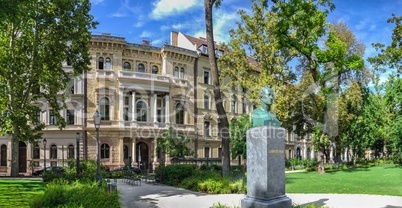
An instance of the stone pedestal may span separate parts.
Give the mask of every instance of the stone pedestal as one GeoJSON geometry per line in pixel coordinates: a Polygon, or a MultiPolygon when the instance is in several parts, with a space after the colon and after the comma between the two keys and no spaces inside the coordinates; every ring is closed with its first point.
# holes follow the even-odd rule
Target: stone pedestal
{"type": "Polygon", "coordinates": [[[284,150],[285,146],[285,129],[280,127],[264,126],[251,128],[247,133],[247,197],[241,201],[242,208],[280,208],[291,207],[291,199],[285,195],[285,154],[284,150]]]}

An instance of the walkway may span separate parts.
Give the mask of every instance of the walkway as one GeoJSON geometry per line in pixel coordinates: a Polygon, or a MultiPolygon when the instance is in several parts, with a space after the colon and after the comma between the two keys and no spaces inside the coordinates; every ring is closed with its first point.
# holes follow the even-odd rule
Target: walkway
{"type": "MultiPolygon", "coordinates": [[[[122,194],[123,207],[128,208],[209,208],[215,203],[225,204],[231,206],[239,206],[241,201],[245,196],[242,194],[224,194],[216,195],[204,194],[162,185],[155,185],[144,183],[140,186],[135,186],[127,185],[119,179],[118,182],[118,189],[122,194]]],[[[402,208],[402,197],[367,195],[327,194],[287,194],[288,197],[291,198],[293,203],[299,205],[307,205],[313,203],[320,206],[324,205],[331,208],[402,208]]]]}

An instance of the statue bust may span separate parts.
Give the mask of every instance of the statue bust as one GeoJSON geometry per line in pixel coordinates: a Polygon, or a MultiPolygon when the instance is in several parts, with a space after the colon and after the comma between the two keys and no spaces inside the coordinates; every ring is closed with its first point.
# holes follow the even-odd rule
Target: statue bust
{"type": "Polygon", "coordinates": [[[252,111],[252,123],[253,127],[266,126],[275,126],[280,127],[281,123],[279,121],[271,111],[270,113],[270,108],[275,98],[274,97],[274,93],[272,89],[268,86],[266,86],[261,89],[259,93],[259,97],[261,101],[261,103],[259,107],[252,111]]]}

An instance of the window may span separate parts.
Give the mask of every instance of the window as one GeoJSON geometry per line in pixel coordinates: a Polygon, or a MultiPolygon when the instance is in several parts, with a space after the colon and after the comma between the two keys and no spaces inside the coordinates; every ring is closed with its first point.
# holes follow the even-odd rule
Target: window
{"type": "Polygon", "coordinates": [[[70,93],[73,94],[75,93],[74,83],[74,79],[70,79],[69,84],[70,89],[70,93]]]}
{"type": "Polygon", "coordinates": [[[206,122],[208,121],[204,122],[204,137],[209,137],[210,135],[210,122],[206,122]]]}
{"type": "Polygon", "coordinates": [[[144,64],[140,63],[139,65],[138,63],[138,72],[145,73],[145,68],[144,64]]]}
{"type": "Polygon", "coordinates": [[[180,71],[180,78],[183,79],[184,79],[184,70],[185,72],[184,68],[181,68],[180,71]]]}
{"type": "Polygon", "coordinates": [[[123,66],[123,69],[127,71],[130,71],[131,69],[131,64],[129,62],[125,62],[123,66]]]}
{"type": "Polygon", "coordinates": [[[111,59],[110,58],[106,58],[106,67],[105,65],[106,70],[111,70],[111,59]]]}
{"type": "Polygon", "coordinates": [[[210,104],[209,97],[208,95],[204,95],[204,107],[205,109],[209,109],[210,107],[209,108],[210,104]]]}
{"type": "Polygon", "coordinates": [[[0,153],[0,158],[1,156],[0,162],[0,166],[7,166],[7,146],[3,144],[2,146],[1,144],[0,153]]]}
{"type": "Polygon", "coordinates": [[[73,159],[74,157],[74,146],[70,144],[69,146],[68,144],[68,148],[67,159],[73,159]]]}
{"type": "Polygon", "coordinates": [[[147,106],[145,102],[143,101],[139,101],[138,103],[137,101],[136,107],[137,121],[143,122],[147,121],[147,106]]]}
{"type": "Polygon", "coordinates": [[[182,103],[178,103],[176,106],[176,124],[184,124],[184,107],[182,103]]]}
{"type": "Polygon", "coordinates": [[[123,113],[123,117],[124,121],[129,121],[129,109],[130,108],[126,107],[122,110],[125,111],[123,113]]]}
{"type": "Polygon", "coordinates": [[[176,67],[175,66],[173,76],[179,78],[179,69],[180,68],[176,67]]]}
{"type": "Polygon", "coordinates": [[[53,144],[53,145],[50,146],[50,159],[57,159],[57,146],[53,144]]]}
{"type": "Polygon", "coordinates": [[[209,79],[210,79],[210,75],[209,71],[204,71],[204,83],[206,84],[210,84],[209,79]]]}
{"type": "Polygon", "coordinates": [[[218,158],[221,159],[222,159],[222,149],[220,146],[218,149],[218,158]]]}
{"type": "Polygon", "coordinates": [[[75,118],[74,114],[74,110],[67,110],[67,120],[66,120],[68,125],[74,125],[75,120],[74,116],[75,118]]]}
{"type": "Polygon", "coordinates": [[[248,113],[248,106],[246,98],[244,98],[243,101],[242,112],[243,114],[248,113]]]}
{"type": "Polygon", "coordinates": [[[51,167],[56,167],[57,165],[57,161],[51,161],[51,167]]]}
{"type": "Polygon", "coordinates": [[[55,118],[54,113],[52,109],[49,109],[49,125],[55,125],[56,123],[56,116],[55,118]]]}
{"type": "Polygon", "coordinates": [[[35,112],[37,121],[34,121],[34,124],[40,124],[41,122],[41,111],[37,111],[35,112]]]}
{"type": "Polygon", "coordinates": [[[231,102],[231,112],[233,113],[237,113],[237,109],[236,106],[237,104],[235,99],[233,98],[231,102]]]}
{"type": "Polygon", "coordinates": [[[110,158],[110,148],[108,144],[102,144],[101,147],[101,159],[110,158]]]}
{"type": "Polygon", "coordinates": [[[210,148],[208,147],[204,147],[204,154],[205,158],[209,158],[210,156],[209,157],[210,148]]]}
{"type": "Polygon", "coordinates": [[[128,159],[129,155],[128,157],[128,146],[126,145],[123,146],[123,151],[124,159],[128,159]]]}
{"type": "Polygon", "coordinates": [[[99,70],[103,70],[104,68],[104,58],[103,57],[99,57],[98,62],[98,68],[99,70]]]}
{"type": "Polygon", "coordinates": [[[35,145],[33,148],[32,155],[32,159],[40,159],[40,149],[39,145],[35,145]]]}
{"type": "Polygon", "coordinates": [[[158,67],[154,65],[153,67],[152,65],[152,74],[158,74],[158,67]]]}
{"type": "Polygon", "coordinates": [[[109,113],[109,99],[107,98],[101,98],[99,102],[100,108],[101,120],[110,120],[109,113]]]}

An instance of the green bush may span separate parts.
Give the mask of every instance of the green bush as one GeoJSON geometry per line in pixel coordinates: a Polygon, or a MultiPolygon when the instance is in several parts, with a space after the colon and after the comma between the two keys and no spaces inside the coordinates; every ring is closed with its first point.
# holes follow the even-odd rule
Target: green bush
{"type": "Polygon", "coordinates": [[[46,185],[45,193],[34,198],[31,202],[30,207],[34,208],[61,207],[77,207],[96,208],[101,207],[120,208],[121,206],[120,200],[118,192],[108,193],[106,190],[105,186],[99,189],[97,183],[82,183],[77,181],[73,183],[69,183],[68,181],[60,180],[56,180],[46,185]]]}
{"type": "Polygon", "coordinates": [[[161,166],[156,169],[156,176],[160,181],[161,183],[172,186],[178,186],[184,179],[192,176],[197,166],[193,165],[184,164],[182,165],[177,165],[161,166]]]}

